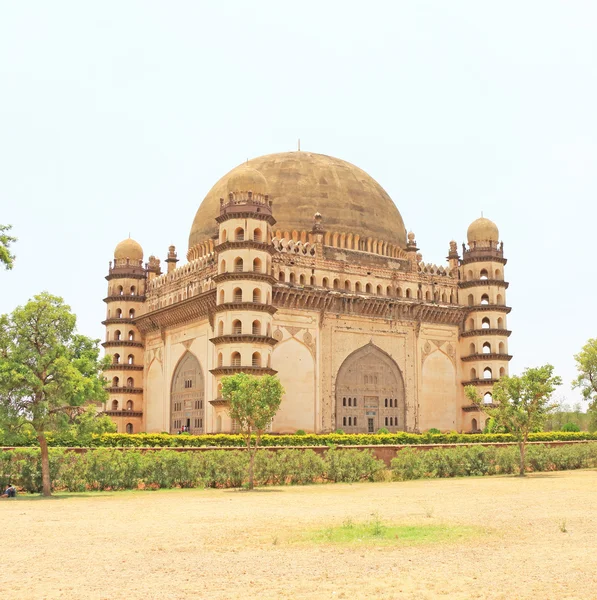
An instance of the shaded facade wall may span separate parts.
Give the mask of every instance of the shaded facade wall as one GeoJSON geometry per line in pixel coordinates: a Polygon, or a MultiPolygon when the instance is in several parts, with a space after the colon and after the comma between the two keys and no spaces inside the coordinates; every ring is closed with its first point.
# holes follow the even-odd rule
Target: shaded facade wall
{"type": "MultiPolygon", "coordinates": [[[[285,391],[280,410],[272,423],[272,432],[290,433],[300,429],[310,432],[329,432],[342,427],[342,421],[337,422],[336,389],[338,374],[345,360],[354,352],[371,345],[383,352],[398,366],[404,385],[404,418],[399,429],[410,431],[423,431],[432,427],[442,430],[462,430],[469,415],[463,412],[464,397],[459,370],[458,331],[456,327],[435,325],[417,327],[414,323],[376,320],[355,316],[325,315],[321,325],[319,312],[280,309],[273,318],[272,334],[278,342],[273,351],[272,367],[277,370],[285,391]]],[[[223,406],[212,405],[209,401],[216,398],[215,379],[208,371],[216,366],[215,348],[209,339],[215,335],[207,319],[196,324],[183,326],[167,331],[163,337],[158,333],[146,337],[145,398],[144,422],[147,432],[170,431],[171,387],[177,364],[186,352],[191,352],[199,361],[204,377],[204,429],[206,433],[231,430],[232,425],[223,406]]],[[[379,397],[379,409],[375,423],[375,430],[383,426],[383,392],[379,397]]],[[[358,425],[358,431],[366,431],[366,421],[358,425]]]]}

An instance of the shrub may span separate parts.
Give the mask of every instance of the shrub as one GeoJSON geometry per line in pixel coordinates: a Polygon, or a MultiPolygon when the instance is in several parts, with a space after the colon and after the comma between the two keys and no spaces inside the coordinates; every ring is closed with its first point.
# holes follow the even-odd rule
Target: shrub
{"type": "Polygon", "coordinates": [[[294,435],[298,436],[302,436],[306,435],[306,432],[304,430],[300,429],[296,431],[294,435]]]}
{"type": "Polygon", "coordinates": [[[568,422],[562,426],[561,431],[566,432],[580,432],[580,429],[578,425],[574,423],[570,422],[568,422]]]}
{"type": "MultiPolygon", "coordinates": [[[[404,432],[368,434],[347,434],[340,430],[330,434],[307,434],[275,435],[267,434],[262,437],[261,446],[265,447],[280,446],[334,446],[379,445],[451,444],[462,443],[466,444],[504,442],[512,442],[516,440],[508,433],[477,434],[435,433],[431,430],[423,434],[404,432]]],[[[70,433],[61,434],[47,433],[48,443],[54,447],[65,447],[72,446],[113,448],[118,447],[237,447],[241,448],[245,446],[242,436],[233,434],[176,435],[162,434],[124,434],[114,433],[92,434],[85,440],[75,440],[70,433]]],[[[562,440],[566,441],[597,440],[597,433],[566,431],[564,432],[539,432],[530,434],[529,441],[545,442],[562,440]]],[[[12,440],[10,445],[18,447],[37,447],[37,440],[26,434],[12,440]]],[[[0,438],[0,444],[8,445],[0,438]]]]}
{"type": "Polygon", "coordinates": [[[425,433],[430,434],[439,434],[441,433],[439,429],[435,428],[431,428],[425,433]]]}
{"type": "Polygon", "coordinates": [[[373,481],[377,472],[385,468],[385,462],[376,459],[370,451],[347,450],[329,449],[325,455],[325,474],[327,479],[336,482],[355,482],[363,480],[373,481]]]}
{"type": "Polygon", "coordinates": [[[387,428],[383,427],[379,429],[378,428],[377,434],[388,434],[389,432],[389,430],[387,428]]]}
{"type": "MultiPolygon", "coordinates": [[[[509,474],[517,472],[519,459],[518,450],[515,446],[501,447],[465,446],[453,448],[439,448],[426,451],[407,448],[400,451],[391,463],[394,480],[403,480],[438,477],[475,476],[499,474],[509,474]]],[[[532,471],[544,471],[597,467],[597,443],[551,447],[540,444],[527,447],[527,468],[532,471]]]]}

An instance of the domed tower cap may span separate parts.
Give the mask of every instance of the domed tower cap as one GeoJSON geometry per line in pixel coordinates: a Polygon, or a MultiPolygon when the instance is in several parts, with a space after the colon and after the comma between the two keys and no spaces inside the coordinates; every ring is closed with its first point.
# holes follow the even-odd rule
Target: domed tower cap
{"type": "Polygon", "coordinates": [[[483,217],[481,217],[471,223],[467,231],[467,238],[469,243],[488,242],[499,242],[499,231],[495,223],[488,219],[483,217]]]}
{"type": "Polygon", "coordinates": [[[228,193],[232,193],[251,192],[255,195],[267,195],[267,182],[265,177],[260,172],[253,168],[249,167],[242,167],[234,172],[227,180],[227,189],[228,193]]]}
{"type": "Polygon", "coordinates": [[[127,259],[134,260],[143,260],[143,250],[140,244],[131,238],[129,238],[120,242],[116,247],[114,253],[114,258],[117,260],[127,259]]]}

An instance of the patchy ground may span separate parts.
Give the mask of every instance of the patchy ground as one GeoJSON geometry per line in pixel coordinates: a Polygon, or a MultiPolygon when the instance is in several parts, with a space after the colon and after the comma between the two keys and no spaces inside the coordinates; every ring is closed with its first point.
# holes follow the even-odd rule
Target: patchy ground
{"type": "Polygon", "coordinates": [[[107,599],[252,599],[424,599],[437,598],[546,599],[597,598],[597,471],[574,471],[532,475],[525,479],[510,477],[476,478],[351,485],[343,484],[261,489],[253,493],[229,490],[179,490],[155,492],[129,492],[59,496],[51,500],[22,499],[0,501],[0,522],[4,540],[0,566],[0,588],[14,598],[107,599]],[[393,544],[313,541],[308,532],[342,525],[347,519],[359,523],[376,518],[387,525],[429,525],[474,528],[476,535],[393,544]]]}

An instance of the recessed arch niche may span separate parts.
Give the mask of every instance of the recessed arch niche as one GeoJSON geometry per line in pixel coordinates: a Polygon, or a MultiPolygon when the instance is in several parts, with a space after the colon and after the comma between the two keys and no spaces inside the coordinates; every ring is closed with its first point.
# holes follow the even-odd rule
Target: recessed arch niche
{"type": "Polygon", "coordinates": [[[406,409],[404,380],[399,367],[391,357],[372,342],[348,355],[341,366],[336,379],[335,420],[335,427],[350,432],[374,432],[383,426],[391,431],[406,430],[406,409]]]}
{"type": "Polygon", "coordinates": [[[203,372],[197,359],[191,352],[186,352],[180,360],[174,372],[171,387],[170,410],[170,432],[174,434],[182,430],[195,434],[203,433],[205,418],[204,396],[205,382],[203,372]]]}

